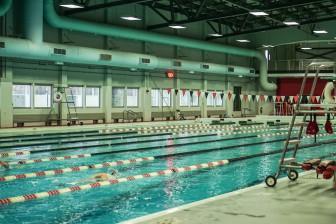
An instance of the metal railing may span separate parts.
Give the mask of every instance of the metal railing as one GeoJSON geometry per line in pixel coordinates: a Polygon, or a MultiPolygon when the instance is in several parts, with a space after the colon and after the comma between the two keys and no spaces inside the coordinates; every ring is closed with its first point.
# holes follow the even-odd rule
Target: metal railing
{"type": "MultiPolygon", "coordinates": [[[[314,62],[324,62],[327,60],[325,59],[291,59],[289,60],[272,60],[268,62],[268,70],[271,71],[289,71],[287,72],[294,71],[304,71],[306,67],[310,64],[314,62]]],[[[312,70],[316,70],[318,68],[315,66],[310,66],[311,71],[312,70]]],[[[335,67],[334,69],[334,73],[335,71],[335,67]]]]}
{"type": "Polygon", "coordinates": [[[132,120],[134,120],[138,118],[138,117],[137,113],[131,110],[124,110],[123,113],[123,122],[127,121],[130,122],[132,120]]]}

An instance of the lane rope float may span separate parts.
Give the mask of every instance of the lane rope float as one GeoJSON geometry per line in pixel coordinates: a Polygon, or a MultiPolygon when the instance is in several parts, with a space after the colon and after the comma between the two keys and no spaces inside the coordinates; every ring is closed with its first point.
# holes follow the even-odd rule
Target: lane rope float
{"type": "Polygon", "coordinates": [[[51,176],[60,175],[66,173],[74,172],[78,172],[90,169],[96,169],[108,167],[113,167],[122,165],[131,164],[154,160],[154,157],[143,157],[145,158],[140,158],[124,160],[120,160],[111,162],[106,162],[99,164],[94,164],[81,166],[71,167],[60,169],[41,171],[29,173],[19,174],[7,176],[0,177],[0,182],[6,182],[21,179],[36,178],[34,177],[51,176]]]}
{"type": "Polygon", "coordinates": [[[0,158],[11,157],[15,157],[25,155],[29,155],[30,153],[31,152],[26,150],[24,151],[8,152],[1,152],[0,154],[0,158]]]}
{"type": "Polygon", "coordinates": [[[221,166],[228,164],[230,162],[227,160],[221,160],[217,161],[188,166],[157,171],[156,172],[146,173],[138,175],[121,178],[113,179],[106,181],[97,182],[83,185],[78,185],[70,187],[42,192],[13,197],[8,198],[0,199],[0,205],[4,205],[22,202],[54,196],[80,191],[98,188],[105,186],[113,185],[125,182],[138,180],[141,179],[154,177],[161,176],[165,176],[170,175],[174,173],[179,173],[208,168],[214,167],[221,166]]]}

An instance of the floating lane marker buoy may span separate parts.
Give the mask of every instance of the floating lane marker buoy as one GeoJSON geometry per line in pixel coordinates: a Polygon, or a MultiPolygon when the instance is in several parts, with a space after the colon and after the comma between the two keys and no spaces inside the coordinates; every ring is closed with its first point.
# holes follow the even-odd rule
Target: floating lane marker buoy
{"type": "Polygon", "coordinates": [[[30,153],[30,151],[18,151],[14,152],[4,152],[0,153],[0,158],[9,157],[15,157],[25,155],[29,155],[30,153]]]}

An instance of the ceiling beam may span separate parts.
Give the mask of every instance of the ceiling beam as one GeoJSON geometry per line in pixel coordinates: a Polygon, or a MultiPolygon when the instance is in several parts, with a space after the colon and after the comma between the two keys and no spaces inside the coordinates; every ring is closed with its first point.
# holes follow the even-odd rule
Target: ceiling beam
{"type": "MultiPolygon", "coordinates": [[[[221,38],[223,38],[235,36],[246,34],[254,33],[259,32],[273,30],[285,28],[290,28],[289,26],[285,25],[279,25],[277,26],[269,27],[253,29],[254,30],[247,30],[235,33],[233,33],[225,34],[220,37],[208,37],[207,40],[211,40],[221,38]]],[[[322,22],[336,20],[336,16],[332,16],[334,17],[330,17],[319,19],[309,20],[301,22],[300,21],[300,25],[305,25],[322,22]]]]}
{"type": "Polygon", "coordinates": [[[106,8],[111,7],[125,5],[129,4],[142,3],[151,2],[154,0],[120,0],[111,2],[108,3],[98,4],[77,9],[72,9],[64,11],[64,15],[70,15],[78,13],[87,12],[106,8]]]}
{"type": "MultiPolygon", "coordinates": [[[[177,21],[174,21],[174,24],[181,24],[179,25],[185,24],[202,21],[212,21],[222,19],[232,18],[233,17],[246,16],[249,12],[243,9],[240,9],[233,12],[225,14],[221,13],[217,13],[216,15],[207,15],[198,17],[194,17],[177,21]]],[[[266,11],[271,11],[283,9],[285,8],[300,7],[307,5],[324,2],[331,0],[305,0],[307,1],[301,0],[292,0],[290,4],[286,3],[278,4],[271,4],[270,7],[259,8],[259,10],[266,11]]],[[[149,30],[164,28],[170,25],[172,25],[168,22],[165,23],[157,24],[149,26],[146,28],[149,30]]],[[[164,9],[166,8],[161,8],[164,9]]]]}

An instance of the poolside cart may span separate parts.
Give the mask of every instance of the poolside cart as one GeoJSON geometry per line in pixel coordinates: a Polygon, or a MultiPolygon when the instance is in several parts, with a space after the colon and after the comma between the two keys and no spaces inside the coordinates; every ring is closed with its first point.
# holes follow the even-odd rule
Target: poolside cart
{"type": "MultiPolygon", "coordinates": [[[[274,175],[270,175],[266,177],[265,182],[268,187],[273,187],[277,184],[277,180],[281,173],[287,173],[288,178],[294,182],[299,176],[297,170],[302,169],[302,163],[298,163],[296,160],[296,156],[298,148],[302,138],[303,130],[307,123],[307,117],[308,115],[316,117],[316,115],[328,115],[336,113],[336,105],[333,98],[333,102],[328,102],[324,99],[323,103],[317,104],[312,103],[312,97],[316,88],[317,82],[319,78],[322,78],[320,74],[320,70],[327,68],[333,68],[336,64],[333,62],[316,62],[312,63],[306,67],[305,74],[303,78],[298,98],[291,121],[288,133],[277,171],[274,175]],[[307,81],[309,70],[313,69],[316,70],[308,99],[308,103],[303,105],[302,100],[307,81]],[[297,136],[293,136],[293,129],[295,125],[299,125],[299,131],[297,136]],[[295,123],[297,116],[302,116],[302,122],[298,124],[295,123]],[[288,156],[288,154],[291,150],[292,152],[291,156],[288,156]]],[[[330,79],[334,81],[336,80],[336,76],[326,76],[325,79],[330,79]]],[[[315,121],[315,127],[311,128],[319,129],[315,121]]],[[[312,130],[315,131],[315,142],[316,140],[316,130],[312,130]]],[[[309,129],[309,123],[307,127],[309,129]]],[[[334,89],[334,86],[331,87],[334,89]]]]}

